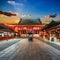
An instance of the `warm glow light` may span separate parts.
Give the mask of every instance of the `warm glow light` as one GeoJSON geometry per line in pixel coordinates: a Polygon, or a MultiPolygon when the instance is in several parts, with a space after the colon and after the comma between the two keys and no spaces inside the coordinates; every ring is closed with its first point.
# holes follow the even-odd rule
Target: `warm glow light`
{"type": "Polygon", "coordinates": [[[19,20],[10,20],[4,21],[0,20],[0,23],[9,24],[18,24],[19,20]]]}
{"type": "Polygon", "coordinates": [[[15,29],[15,32],[18,32],[18,27],[15,27],[14,31],[15,29]]]}
{"type": "Polygon", "coordinates": [[[2,17],[6,15],[0,14],[0,18],[2,15],[2,17]]]}
{"type": "Polygon", "coordinates": [[[27,29],[25,26],[23,29],[27,29]]]}
{"type": "Polygon", "coordinates": [[[39,27],[35,27],[32,29],[37,29],[35,30],[39,29],[39,27]]]}

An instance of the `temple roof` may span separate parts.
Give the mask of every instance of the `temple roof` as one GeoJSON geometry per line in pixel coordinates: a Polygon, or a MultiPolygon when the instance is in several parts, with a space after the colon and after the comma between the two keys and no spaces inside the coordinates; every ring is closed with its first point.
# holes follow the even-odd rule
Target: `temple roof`
{"type": "Polygon", "coordinates": [[[56,21],[52,20],[49,24],[46,24],[44,28],[41,30],[46,30],[53,27],[58,26],[60,25],[60,21],[56,21]]]}
{"type": "Polygon", "coordinates": [[[4,31],[11,32],[15,32],[13,30],[9,28],[5,25],[4,24],[0,24],[0,31],[4,31]]]}
{"type": "Polygon", "coordinates": [[[20,19],[19,23],[17,24],[20,25],[38,25],[42,24],[41,20],[39,19],[20,19]]]}

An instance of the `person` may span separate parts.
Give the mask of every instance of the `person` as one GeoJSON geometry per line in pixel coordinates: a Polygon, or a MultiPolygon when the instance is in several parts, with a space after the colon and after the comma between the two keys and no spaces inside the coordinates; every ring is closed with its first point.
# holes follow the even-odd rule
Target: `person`
{"type": "Polygon", "coordinates": [[[33,41],[33,34],[34,33],[30,32],[28,34],[28,39],[29,41],[33,41]]]}
{"type": "Polygon", "coordinates": [[[54,38],[52,38],[51,40],[53,43],[54,39],[54,38]]]}

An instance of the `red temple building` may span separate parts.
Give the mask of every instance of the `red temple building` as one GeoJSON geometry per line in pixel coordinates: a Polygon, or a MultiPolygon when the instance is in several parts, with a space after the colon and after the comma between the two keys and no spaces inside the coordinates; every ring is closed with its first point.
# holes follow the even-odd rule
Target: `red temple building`
{"type": "Polygon", "coordinates": [[[49,23],[51,24],[46,25],[42,30],[46,32],[47,36],[48,39],[53,38],[55,38],[55,41],[58,40],[60,41],[60,21],[53,21],[53,20],[49,23]]]}
{"type": "Polygon", "coordinates": [[[41,21],[40,19],[21,19],[17,25],[8,25],[10,29],[11,28],[16,32],[20,34],[20,35],[29,33],[30,32],[34,33],[35,34],[42,35],[43,34],[42,31],[40,31],[44,26],[41,21]]]}
{"type": "Polygon", "coordinates": [[[60,25],[53,27],[47,30],[49,33],[49,35],[50,33],[52,37],[53,35],[57,37],[56,38],[60,40],[60,25]]]}

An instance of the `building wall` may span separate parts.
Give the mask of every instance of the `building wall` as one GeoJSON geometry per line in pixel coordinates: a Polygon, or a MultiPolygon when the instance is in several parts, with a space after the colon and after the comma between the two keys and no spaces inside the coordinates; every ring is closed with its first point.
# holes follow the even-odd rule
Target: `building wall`
{"type": "Polygon", "coordinates": [[[43,25],[16,25],[14,29],[14,30],[20,34],[20,35],[25,34],[29,34],[27,33],[31,32],[35,34],[40,34],[42,32],[40,30],[45,26],[43,25]]]}
{"type": "Polygon", "coordinates": [[[60,26],[56,26],[52,28],[51,28],[45,31],[49,33],[49,37],[47,38],[53,37],[57,37],[55,38],[60,40],[60,26]]]}

